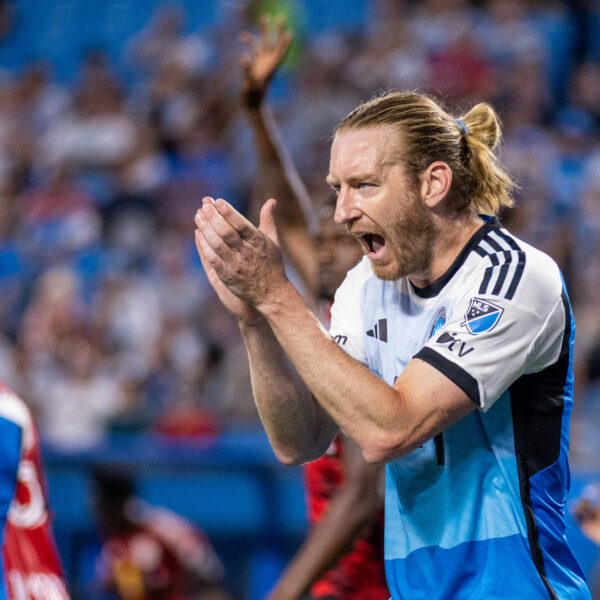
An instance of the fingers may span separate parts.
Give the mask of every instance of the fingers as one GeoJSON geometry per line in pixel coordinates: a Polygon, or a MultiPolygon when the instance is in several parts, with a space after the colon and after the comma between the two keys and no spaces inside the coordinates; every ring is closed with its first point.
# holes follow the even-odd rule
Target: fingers
{"type": "Polygon", "coordinates": [[[259,230],[266,235],[279,247],[280,245],[276,225],[274,212],[276,207],[276,199],[269,199],[262,207],[260,213],[260,221],[259,230]]]}
{"type": "Polygon", "coordinates": [[[287,24],[285,15],[278,14],[274,16],[268,15],[262,15],[258,24],[258,36],[253,35],[250,31],[244,31],[239,34],[239,39],[249,47],[254,57],[263,49],[267,50],[273,48],[285,51],[289,45],[293,37],[291,30],[286,30],[287,24]]]}
{"type": "MultiPolygon", "coordinates": [[[[226,221],[229,226],[233,229],[242,240],[249,241],[256,237],[257,229],[253,224],[236,210],[227,202],[221,198],[218,198],[212,206],[219,217],[226,221]]],[[[218,219],[212,212],[208,214],[212,218],[218,219]]]]}
{"type": "Polygon", "coordinates": [[[258,39],[252,33],[248,31],[244,31],[239,34],[239,38],[243,43],[247,45],[250,50],[254,55],[258,52],[260,48],[260,44],[258,39]]]}
{"type": "Polygon", "coordinates": [[[209,249],[205,240],[200,230],[196,229],[195,232],[195,242],[198,253],[203,267],[209,279],[212,284],[212,279],[215,274],[214,268],[212,266],[206,255],[206,250],[209,249]]]}
{"type": "Polygon", "coordinates": [[[268,35],[270,27],[269,27],[271,19],[269,15],[263,14],[259,20],[259,33],[260,37],[263,43],[268,41],[268,35]]]}
{"type": "Polygon", "coordinates": [[[285,15],[281,14],[279,14],[274,17],[274,21],[277,33],[277,37],[281,37],[285,30],[286,26],[286,20],[285,15]]]}
{"type": "Polygon", "coordinates": [[[275,17],[276,35],[276,42],[280,55],[286,52],[293,38],[293,33],[290,29],[286,29],[287,25],[286,19],[284,15],[280,14],[275,17]]]}
{"type": "Polygon", "coordinates": [[[252,65],[252,58],[249,54],[245,53],[240,56],[239,61],[241,67],[244,74],[246,75],[250,74],[252,65]]]}
{"type": "Polygon", "coordinates": [[[202,208],[196,212],[195,221],[201,236],[197,243],[201,244],[199,250],[207,261],[218,271],[222,263],[233,263],[236,259],[235,254],[243,249],[243,246],[256,237],[257,229],[228,203],[222,199],[214,200],[210,197],[203,197],[202,202],[202,208]]]}
{"type": "Polygon", "coordinates": [[[203,210],[198,210],[195,221],[198,228],[196,231],[196,245],[202,262],[206,271],[208,265],[218,271],[222,264],[233,258],[233,252],[230,248],[215,231],[209,223],[205,215],[203,210]]]}

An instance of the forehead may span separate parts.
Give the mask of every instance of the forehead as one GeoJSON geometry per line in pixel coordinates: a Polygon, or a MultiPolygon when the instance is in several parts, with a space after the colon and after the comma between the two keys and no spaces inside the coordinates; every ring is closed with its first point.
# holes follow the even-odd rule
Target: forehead
{"type": "Polygon", "coordinates": [[[352,176],[367,171],[371,172],[379,170],[387,163],[398,162],[392,160],[397,150],[398,138],[398,129],[390,124],[376,127],[342,131],[335,136],[331,149],[330,174],[333,178],[352,176]]]}

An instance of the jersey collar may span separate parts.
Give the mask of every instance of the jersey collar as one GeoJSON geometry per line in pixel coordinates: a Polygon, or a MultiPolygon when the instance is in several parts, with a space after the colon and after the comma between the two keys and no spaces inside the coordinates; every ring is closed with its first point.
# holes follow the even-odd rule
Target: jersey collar
{"type": "Polygon", "coordinates": [[[479,215],[486,221],[471,237],[447,271],[436,280],[430,284],[422,288],[416,287],[409,279],[409,283],[416,295],[422,298],[429,298],[437,296],[443,288],[457,272],[463,264],[472,250],[476,248],[480,242],[491,230],[501,227],[499,220],[495,217],[479,215]]]}

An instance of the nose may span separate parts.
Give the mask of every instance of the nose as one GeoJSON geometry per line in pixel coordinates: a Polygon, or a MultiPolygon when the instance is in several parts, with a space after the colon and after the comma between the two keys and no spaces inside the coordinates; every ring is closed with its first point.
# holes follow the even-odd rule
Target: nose
{"type": "Polygon", "coordinates": [[[334,221],[338,224],[345,224],[359,217],[361,215],[357,205],[351,188],[342,186],[337,196],[336,205],[334,216],[334,221]]]}

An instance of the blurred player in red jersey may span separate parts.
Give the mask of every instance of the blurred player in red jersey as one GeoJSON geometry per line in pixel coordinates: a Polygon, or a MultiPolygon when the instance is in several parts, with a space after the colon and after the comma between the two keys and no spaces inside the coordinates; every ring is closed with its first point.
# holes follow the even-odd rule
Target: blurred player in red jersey
{"type": "Polygon", "coordinates": [[[38,434],[31,414],[24,402],[9,389],[0,384],[0,435],[3,440],[0,449],[0,501],[3,538],[2,545],[3,579],[4,589],[0,589],[0,597],[12,600],[69,600],[59,556],[54,542],[48,505],[46,483],[41,463],[38,434]]]}
{"type": "MultiPolygon", "coordinates": [[[[390,596],[385,581],[383,557],[383,468],[365,462],[356,444],[341,433],[335,439],[323,458],[305,465],[305,474],[310,532],[269,594],[269,600],[293,600],[303,598],[308,592],[312,598],[322,600],[387,600],[390,596]]],[[[317,224],[309,221],[315,209],[289,157],[279,142],[276,128],[269,109],[262,104],[269,85],[292,39],[282,20],[272,23],[262,19],[258,38],[245,31],[240,37],[249,47],[250,53],[242,58],[243,74],[242,103],[252,127],[258,152],[260,197],[276,197],[278,201],[278,228],[287,254],[307,290],[307,301],[317,307],[323,321],[327,322],[334,293],[349,269],[357,263],[361,255],[360,248],[344,229],[333,222],[333,202],[317,224]]]]}
{"type": "Polygon", "coordinates": [[[223,585],[224,568],[204,533],[183,518],[164,508],[151,506],[135,496],[134,483],[130,476],[122,470],[105,467],[94,471],[95,504],[104,541],[98,566],[100,578],[105,588],[116,593],[121,600],[232,600],[223,585]]]}

